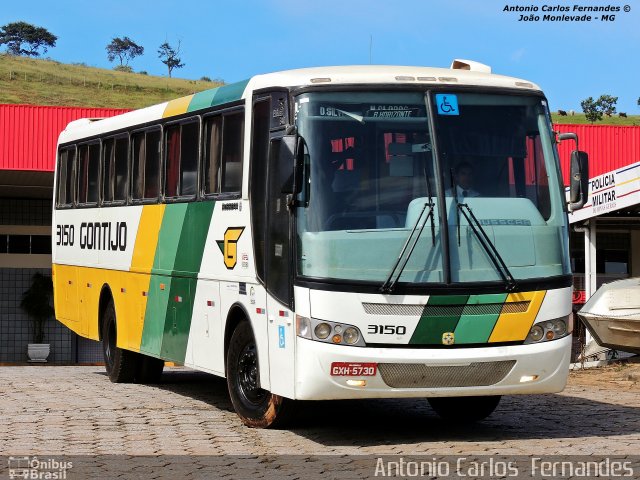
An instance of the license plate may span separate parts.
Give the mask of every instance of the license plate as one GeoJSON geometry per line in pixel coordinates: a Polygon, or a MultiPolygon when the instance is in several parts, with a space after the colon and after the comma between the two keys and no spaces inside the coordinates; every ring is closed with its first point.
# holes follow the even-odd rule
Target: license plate
{"type": "Polygon", "coordinates": [[[331,365],[331,376],[375,376],[377,371],[377,363],[361,363],[339,362],[333,362],[331,365]]]}

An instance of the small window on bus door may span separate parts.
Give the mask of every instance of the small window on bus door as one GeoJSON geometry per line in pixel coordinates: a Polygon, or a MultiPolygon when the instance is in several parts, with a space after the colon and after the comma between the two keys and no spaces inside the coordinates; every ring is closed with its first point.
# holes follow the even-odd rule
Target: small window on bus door
{"type": "Polygon", "coordinates": [[[108,204],[115,203],[124,203],[126,200],[126,190],[128,171],[127,165],[128,155],[128,137],[122,135],[121,137],[109,138],[103,141],[103,161],[102,182],[103,202],[108,204]]]}
{"type": "Polygon", "coordinates": [[[242,185],[242,167],[243,145],[244,111],[236,111],[231,113],[209,117],[205,119],[204,136],[204,178],[203,185],[205,194],[230,193],[240,193],[242,185]]]}
{"type": "Polygon", "coordinates": [[[60,207],[68,207],[73,205],[73,184],[75,156],[75,147],[61,149],[59,152],[58,174],[57,193],[57,205],[60,207]]]}
{"type": "Polygon", "coordinates": [[[132,171],[133,175],[132,196],[133,200],[157,200],[159,192],[159,169],[161,146],[161,129],[147,130],[149,131],[135,133],[132,137],[132,171]]]}
{"type": "Polygon", "coordinates": [[[195,197],[197,189],[197,174],[198,156],[199,124],[196,119],[184,123],[172,125],[166,128],[165,183],[165,197],[169,198],[182,197],[195,197]]]}

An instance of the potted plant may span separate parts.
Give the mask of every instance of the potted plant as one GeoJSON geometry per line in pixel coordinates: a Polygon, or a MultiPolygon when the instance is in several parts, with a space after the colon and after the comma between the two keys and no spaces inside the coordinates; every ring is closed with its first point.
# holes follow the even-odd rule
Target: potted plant
{"type": "Polygon", "coordinates": [[[51,277],[38,273],[33,274],[31,287],[24,292],[20,305],[33,322],[33,335],[34,343],[28,344],[28,352],[29,361],[34,362],[46,362],[50,352],[50,344],[43,344],[44,336],[44,323],[55,314],[52,306],[53,286],[51,277]]]}

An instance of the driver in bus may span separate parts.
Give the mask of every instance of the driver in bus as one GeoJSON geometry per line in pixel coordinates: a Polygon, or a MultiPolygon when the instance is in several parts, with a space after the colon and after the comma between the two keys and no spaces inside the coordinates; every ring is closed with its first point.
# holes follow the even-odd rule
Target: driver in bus
{"type": "MultiPolygon", "coordinates": [[[[468,161],[464,161],[457,164],[453,173],[453,178],[455,185],[456,194],[459,202],[464,202],[466,198],[473,197],[479,197],[480,193],[473,188],[474,180],[474,173],[473,166],[468,161]]],[[[445,196],[454,196],[451,187],[445,191],[445,196]]]]}

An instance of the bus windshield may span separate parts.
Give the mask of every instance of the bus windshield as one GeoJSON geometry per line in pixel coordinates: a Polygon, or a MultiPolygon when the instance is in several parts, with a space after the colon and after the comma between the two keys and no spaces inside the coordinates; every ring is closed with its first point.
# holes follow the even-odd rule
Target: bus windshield
{"type": "Polygon", "coordinates": [[[402,283],[480,282],[499,281],[502,275],[490,248],[483,247],[479,234],[485,235],[514,279],[534,279],[568,274],[567,222],[557,160],[546,103],[542,97],[466,92],[437,93],[399,92],[311,92],[296,97],[297,128],[305,147],[305,183],[297,206],[298,274],[306,278],[385,282],[416,225],[420,234],[397,280],[402,283]],[[470,210],[478,222],[472,222],[460,210],[470,210]],[[422,214],[427,204],[432,215],[422,214]],[[450,256],[443,262],[443,252],[450,256]]]}

